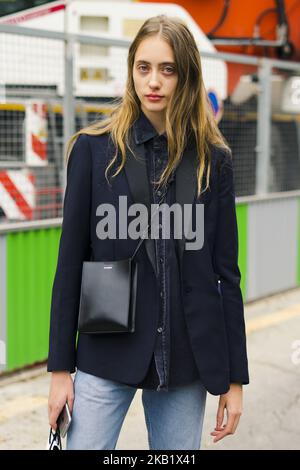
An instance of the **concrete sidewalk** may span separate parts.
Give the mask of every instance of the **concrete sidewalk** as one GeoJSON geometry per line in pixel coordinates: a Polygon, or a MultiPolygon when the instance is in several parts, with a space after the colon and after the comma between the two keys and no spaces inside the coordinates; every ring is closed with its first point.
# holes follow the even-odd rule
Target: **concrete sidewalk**
{"type": "MultiPolygon", "coordinates": [[[[210,433],[215,425],[215,419],[219,398],[208,394],[202,442],[202,449],[300,449],[300,288],[286,293],[278,295],[247,305],[245,310],[248,333],[248,351],[250,367],[250,385],[244,387],[244,411],[238,428],[235,434],[213,445],[210,433]]],[[[45,367],[40,367],[0,380],[0,449],[45,449],[49,430],[47,412],[47,401],[50,377],[46,372],[45,367]]],[[[148,449],[147,433],[141,399],[142,390],[138,390],[125,419],[116,449],[148,449]]]]}

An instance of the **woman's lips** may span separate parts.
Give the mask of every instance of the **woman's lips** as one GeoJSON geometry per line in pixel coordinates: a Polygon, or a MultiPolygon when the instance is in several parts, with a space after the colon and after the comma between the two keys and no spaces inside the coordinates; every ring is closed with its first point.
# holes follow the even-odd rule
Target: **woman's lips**
{"type": "Polygon", "coordinates": [[[149,95],[147,96],[146,94],[147,99],[151,101],[158,101],[162,99],[164,97],[162,96],[153,96],[149,95]]]}

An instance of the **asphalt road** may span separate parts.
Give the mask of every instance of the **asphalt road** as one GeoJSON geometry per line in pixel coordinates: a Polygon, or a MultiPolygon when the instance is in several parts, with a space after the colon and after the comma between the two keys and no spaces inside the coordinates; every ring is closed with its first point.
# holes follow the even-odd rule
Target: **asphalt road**
{"type": "MultiPolygon", "coordinates": [[[[208,394],[201,449],[205,450],[238,449],[300,449],[300,288],[288,292],[246,305],[245,312],[248,333],[247,340],[251,383],[244,387],[244,409],[236,433],[215,444],[213,443],[210,434],[214,427],[219,398],[208,394]]],[[[47,414],[47,400],[50,376],[43,366],[5,378],[0,378],[0,449],[45,449],[49,430],[47,414]]],[[[149,449],[141,397],[141,390],[138,390],[124,422],[116,449],[149,449]]]]}

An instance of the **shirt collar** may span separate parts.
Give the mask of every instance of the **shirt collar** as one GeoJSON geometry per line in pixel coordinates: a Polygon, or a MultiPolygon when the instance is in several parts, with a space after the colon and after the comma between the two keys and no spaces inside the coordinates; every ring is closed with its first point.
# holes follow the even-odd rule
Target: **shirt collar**
{"type": "MultiPolygon", "coordinates": [[[[143,143],[149,140],[154,137],[158,137],[159,135],[158,133],[151,122],[147,117],[144,112],[140,109],[140,113],[139,116],[133,124],[134,134],[136,143],[139,144],[143,143]]],[[[166,131],[162,134],[165,138],[166,136],[166,131]]]]}

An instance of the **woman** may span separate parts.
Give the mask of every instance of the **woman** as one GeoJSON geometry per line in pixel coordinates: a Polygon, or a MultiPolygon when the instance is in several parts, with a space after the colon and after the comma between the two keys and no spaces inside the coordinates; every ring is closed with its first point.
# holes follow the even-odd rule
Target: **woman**
{"type": "Polygon", "coordinates": [[[199,449],[200,444],[207,391],[220,396],[215,428],[211,433],[215,442],[236,431],[242,409],[242,386],[249,383],[243,306],[238,265],[238,242],[231,152],[217,126],[203,82],[199,52],[192,34],[181,20],[161,15],[149,19],[142,25],[128,52],[128,78],[124,96],[107,119],[96,122],[72,136],[68,149],[67,185],[64,202],[62,233],[52,294],[50,340],[48,368],[52,375],[49,397],[49,423],[55,430],[57,417],[66,401],[73,415],[67,441],[67,449],[114,449],[126,414],[137,389],[141,388],[150,449],[199,449]],[[131,257],[138,242],[130,237],[113,239],[99,236],[97,208],[102,203],[110,204],[119,212],[119,196],[127,196],[129,205],[138,202],[157,204],[163,193],[169,206],[175,202],[182,208],[191,207],[192,224],[197,223],[198,207],[204,206],[204,242],[199,245],[188,244],[186,232],[178,239],[172,230],[169,238],[161,236],[146,239],[137,254],[140,265],[138,282],[136,328],[134,333],[97,335],[79,334],[76,346],[76,337],[82,264],[85,259],[104,260],[123,259],[131,257]],[[74,384],[70,374],[76,370],[74,384]]]}

